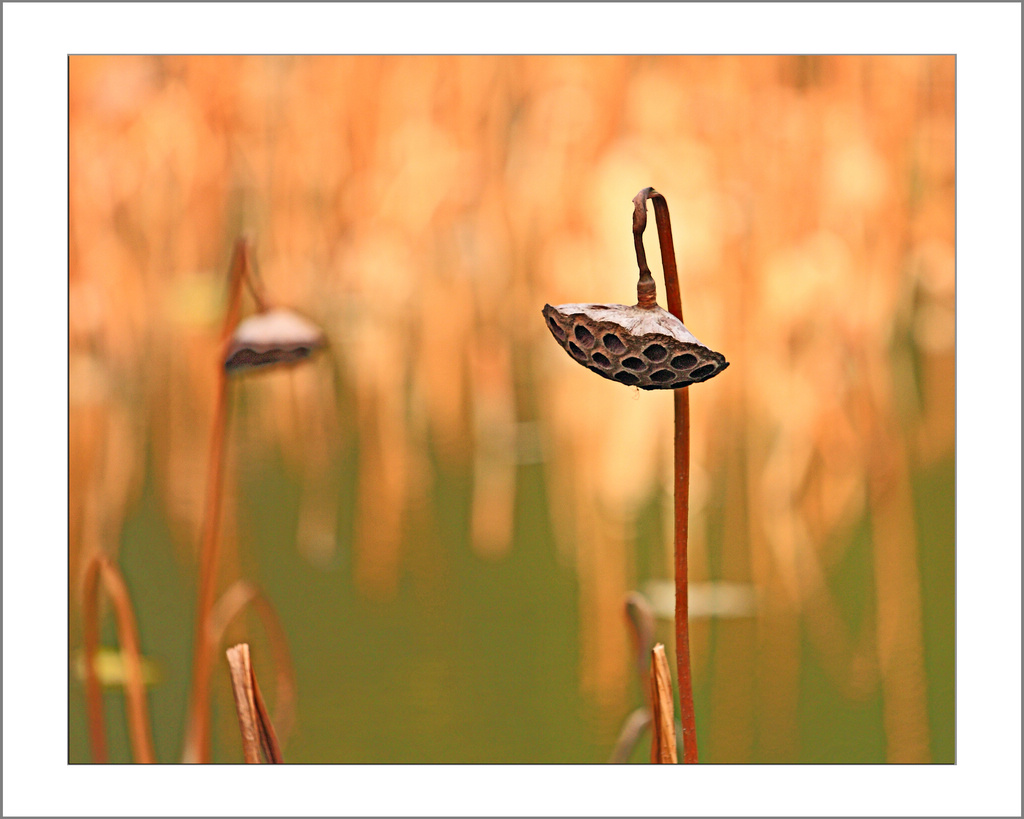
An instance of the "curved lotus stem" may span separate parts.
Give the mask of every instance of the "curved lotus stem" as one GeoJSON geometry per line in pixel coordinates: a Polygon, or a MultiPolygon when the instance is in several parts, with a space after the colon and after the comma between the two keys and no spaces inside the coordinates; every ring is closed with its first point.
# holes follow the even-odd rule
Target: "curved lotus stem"
{"type": "Polygon", "coordinates": [[[86,689],[93,762],[106,762],[106,737],[103,722],[102,697],[95,667],[99,638],[99,588],[101,581],[113,604],[125,670],[125,695],[130,737],[134,760],[141,763],[156,762],[147,705],[140,655],[139,637],[127,588],[121,575],[107,557],[98,553],[90,560],[85,572],[83,601],[84,615],[84,640],[86,689]]]}
{"type": "Polygon", "coordinates": [[[322,331],[292,311],[280,309],[269,310],[253,271],[250,239],[243,237],[236,242],[229,271],[229,300],[221,337],[222,357],[218,367],[216,405],[211,433],[203,524],[199,561],[199,589],[193,653],[193,673],[186,723],[184,760],[188,762],[208,762],[210,753],[210,677],[213,652],[211,621],[214,611],[219,550],[219,529],[222,503],[225,448],[229,407],[229,374],[282,364],[292,364],[306,359],[326,344],[322,331]],[[247,284],[257,304],[258,314],[239,324],[242,283],[247,284]]]}

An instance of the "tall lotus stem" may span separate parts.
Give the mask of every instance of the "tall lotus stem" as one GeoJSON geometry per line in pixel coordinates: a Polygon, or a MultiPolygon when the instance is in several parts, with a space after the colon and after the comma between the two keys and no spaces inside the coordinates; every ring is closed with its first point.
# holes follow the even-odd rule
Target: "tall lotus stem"
{"type": "MultiPolygon", "coordinates": [[[[693,699],[688,618],[688,505],[690,470],[690,418],[688,389],[673,389],[674,409],[674,524],[675,621],[677,676],[679,684],[684,763],[697,763],[698,757],[693,699]]],[[[634,235],[640,272],[640,285],[644,283],[644,271],[652,289],[654,284],[643,253],[642,234],[646,225],[646,199],[653,201],[663,266],[668,311],[682,322],[683,318],[680,291],[668,207],[665,198],[652,188],[644,188],[634,200],[634,235]]]]}
{"type": "MultiPolygon", "coordinates": [[[[208,762],[210,755],[209,680],[212,657],[209,622],[215,599],[219,544],[218,536],[222,503],[225,445],[228,409],[228,390],[227,371],[218,360],[216,403],[210,439],[204,513],[199,559],[199,586],[193,656],[193,674],[186,730],[184,758],[185,762],[208,762]]],[[[222,347],[227,345],[239,316],[242,281],[249,278],[249,241],[244,237],[236,242],[230,268],[229,301],[221,338],[222,347]]],[[[257,294],[250,280],[250,288],[257,294]]]]}

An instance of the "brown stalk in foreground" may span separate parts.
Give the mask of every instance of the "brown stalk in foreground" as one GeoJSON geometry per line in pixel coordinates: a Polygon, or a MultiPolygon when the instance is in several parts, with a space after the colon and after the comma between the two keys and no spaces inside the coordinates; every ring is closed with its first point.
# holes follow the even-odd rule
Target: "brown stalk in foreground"
{"type": "Polygon", "coordinates": [[[673,699],[670,670],[663,643],[658,643],[652,650],[651,681],[652,716],[652,742],[651,759],[652,763],[678,763],[676,744],[673,699]]]}
{"type": "Polygon", "coordinates": [[[107,762],[106,738],[104,725],[102,695],[95,665],[99,644],[99,587],[101,581],[113,604],[122,656],[125,668],[125,696],[130,738],[134,761],[142,763],[154,763],[155,758],[141,663],[138,632],[128,591],[121,575],[105,555],[96,554],[86,567],[84,585],[84,638],[87,709],[93,762],[107,762]]]}
{"type": "Polygon", "coordinates": [[[261,763],[261,756],[269,763],[279,763],[283,762],[275,732],[260,691],[252,665],[249,645],[244,642],[226,650],[242,740],[245,763],[261,763]]]}

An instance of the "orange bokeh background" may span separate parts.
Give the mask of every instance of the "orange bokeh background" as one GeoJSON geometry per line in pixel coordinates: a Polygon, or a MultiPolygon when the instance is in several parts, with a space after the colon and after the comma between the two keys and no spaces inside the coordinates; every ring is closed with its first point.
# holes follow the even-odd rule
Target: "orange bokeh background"
{"type": "MultiPolygon", "coordinates": [[[[628,592],[670,578],[671,400],[597,378],[574,364],[548,337],[540,312],[546,302],[634,302],[636,267],[630,230],[633,195],[653,184],[671,207],[687,327],[732,363],[722,375],[692,388],[691,579],[713,597],[731,587],[748,590],[757,604],[745,615],[694,611],[694,665],[704,693],[704,758],[721,761],[834,761],[799,728],[807,658],[848,702],[878,702],[882,727],[875,761],[952,761],[952,720],[939,693],[952,689],[952,577],[922,578],[930,560],[952,565],[952,527],[929,522],[951,506],[954,434],[955,62],[952,56],[578,57],[229,57],[75,56],[69,63],[70,172],[70,575],[73,627],[84,559],[97,549],[116,557],[124,524],[151,483],[183,567],[196,560],[229,250],[241,232],[253,236],[260,279],[272,300],[303,312],[326,330],[330,349],[312,365],[249,382],[230,453],[228,495],[250,465],[276,458],[299,489],[294,539],[280,546],[314,567],[329,565],[344,548],[358,596],[381,606],[401,596],[403,575],[436,571],[413,540],[438,468],[468,477],[465,523],[473,559],[500,567],[518,549],[514,526],[522,470],[540,466],[559,561],[578,583],[578,694],[596,715],[595,745],[607,747],[636,699],[621,606],[628,592]],[[339,536],[338,464],[355,440],[359,449],[350,540],[339,536]],[[849,577],[853,553],[866,555],[862,574],[849,577]]],[[[236,499],[226,505],[224,585],[249,567],[236,499]]],[[[649,234],[647,251],[660,286],[658,250],[649,234]]]]}

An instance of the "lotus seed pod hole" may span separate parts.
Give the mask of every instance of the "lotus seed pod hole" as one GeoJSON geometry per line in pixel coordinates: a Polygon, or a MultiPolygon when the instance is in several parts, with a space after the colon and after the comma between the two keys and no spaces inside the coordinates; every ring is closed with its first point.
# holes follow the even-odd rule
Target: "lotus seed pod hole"
{"type": "Polygon", "coordinates": [[[587,328],[580,324],[578,324],[575,329],[574,334],[578,342],[584,347],[588,349],[594,345],[594,336],[587,328]]]}
{"type": "Polygon", "coordinates": [[[564,331],[552,317],[548,316],[547,321],[550,330],[557,340],[564,342],[566,338],[566,335],[564,331]]]}
{"type": "Polygon", "coordinates": [[[620,354],[626,351],[626,347],[620,339],[615,334],[606,334],[603,338],[604,346],[611,352],[615,354],[620,354]]]}

